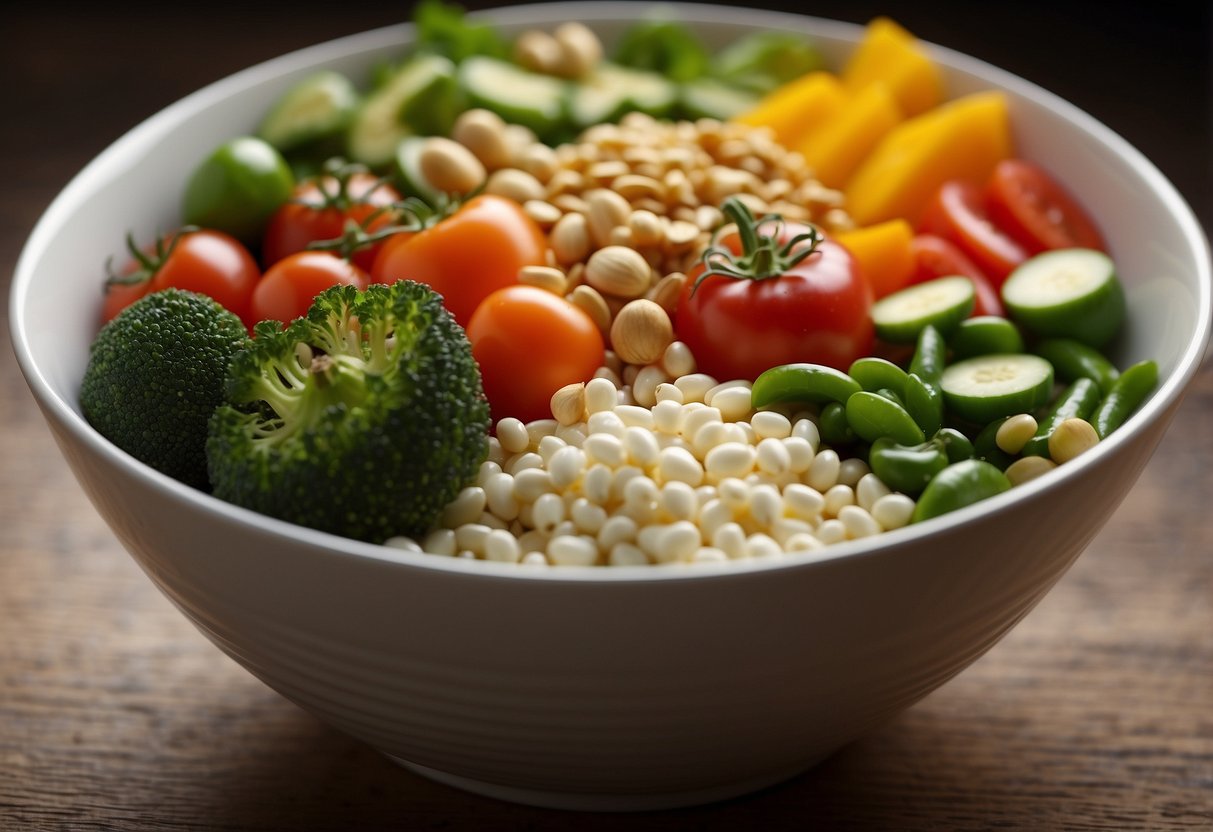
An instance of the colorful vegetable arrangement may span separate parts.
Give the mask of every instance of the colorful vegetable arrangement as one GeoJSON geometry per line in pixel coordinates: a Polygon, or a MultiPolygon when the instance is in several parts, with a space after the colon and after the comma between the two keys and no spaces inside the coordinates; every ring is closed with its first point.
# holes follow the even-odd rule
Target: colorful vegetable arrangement
{"type": "Polygon", "coordinates": [[[1075,457],[1114,431],[1152,392],[1158,369],[1149,360],[1120,371],[1103,355],[1125,318],[1124,292],[1096,224],[1050,173],[1015,155],[1005,96],[986,91],[948,100],[941,72],[914,37],[891,21],[877,18],[838,75],[825,69],[811,42],[788,34],[749,34],[713,55],[680,23],[653,18],[630,27],[610,52],[580,23],[525,32],[512,41],[436,1],[417,8],[418,40],[399,64],[381,67],[371,90],[327,69],[287,89],[253,135],[234,138],[210,154],[183,183],[183,225],[144,250],[130,240],[131,264],[108,278],[103,322],[81,389],[85,416],[116,444],[160,470],[236,504],[324,531],[436,553],[519,562],[595,565],[714,560],[801,551],[926,520],[1003,492],[1075,457]],[[209,379],[176,417],[173,395],[191,378],[209,379]]]}

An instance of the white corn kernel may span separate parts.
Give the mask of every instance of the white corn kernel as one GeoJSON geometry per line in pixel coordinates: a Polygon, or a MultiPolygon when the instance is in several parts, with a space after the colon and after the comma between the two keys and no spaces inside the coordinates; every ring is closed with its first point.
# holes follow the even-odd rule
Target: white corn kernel
{"type": "Polygon", "coordinates": [[[816,454],[806,474],[806,483],[817,490],[823,493],[838,483],[841,466],[841,462],[836,452],[827,448],[816,454]]]}
{"type": "Polygon", "coordinates": [[[569,445],[580,447],[583,443],[586,435],[584,423],[578,423],[573,425],[562,425],[558,427],[555,436],[569,445]]]}
{"type": "Polygon", "coordinates": [[[657,385],[655,392],[655,399],[657,402],[671,400],[676,402],[681,405],[684,401],[684,397],[681,390],[675,385],[669,382],[663,382],[657,385]]]}
{"type": "Polygon", "coordinates": [[[1093,426],[1088,422],[1079,418],[1068,418],[1057,424],[1048,439],[1049,454],[1053,461],[1059,465],[1069,461],[1098,444],[1099,437],[1093,426]]]}
{"type": "Polygon", "coordinates": [[[491,436],[488,440],[488,448],[487,459],[494,462],[499,465],[504,461],[507,455],[496,436],[491,436]]]}
{"type": "Polygon", "coordinates": [[[550,564],[543,550],[534,550],[528,551],[524,554],[519,562],[521,565],[532,566],[546,566],[550,564]]]}
{"type": "Polygon", "coordinates": [[[680,422],[679,434],[693,442],[699,431],[712,423],[723,423],[720,411],[716,408],[704,406],[698,403],[693,403],[689,405],[684,405],[680,422]]]}
{"type": "Polygon", "coordinates": [[[777,477],[787,472],[791,466],[791,460],[789,452],[781,440],[773,437],[767,437],[758,442],[756,452],[756,463],[759,470],[773,477],[777,477]]]}
{"type": "MultiPolygon", "coordinates": [[[[543,457],[534,452],[525,452],[509,458],[504,467],[505,472],[515,476],[523,470],[533,468],[541,468],[545,465],[543,457]]],[[[480,479],[481,484],[486,483],[493,474],[487,474],[482,471],[480,479]]],[[[500,470],[493,473],[500,473],[500,470]]]]}
{"type": "Polygon", "coordinates": [[[699,504],[695,491],[684,482],[672,481],[664,484],[661,489],[660,507],[674,520],[693,520],[698,512],[699,504]]]}
{"type": "Polygon", "coordinates": [[[675,340],[667,346],[661,360],[662,367],[671,377],[676,379],[695,372],[696,362],[688,346],[683,342],[675,340]]]}
{"type": "Polygon", "coordinates": [[[627,542],[635,542],[638,531],[638,527],[635,521],[624,515],[615,515],[608,518],[602,525],[597,533],[597,541],[601,550],[609,551],[617,544],[627,542]]]}
{"type": "Polygon", "coordinates": [[[828,519],[819,524],[815,532],[815,536],[824,544],[829,545],[847,540],[847,529],[841,520],[835,519],[828,519]]]}
{"type": "Polygon", "coordinates": [[[824,544],[817,537],[811,534],[797,534],[790,537],[783,544],[786,552],[791,553],[811,551],[824,548],[824,544]]]}
{"type": "Polygon", "coordinates": [[[841,461],[839,467],[838,482],[854,488],[862,477],[870,472],[870,468],[864,460],[857,458],[849,458],[841,461]]]}
{"type": "Polygon", "coordinates": [[[704,467],[709,476],[718,480],[729,478],[743,478],[752,471],[757,461],[757,451],[753,446],[736,441],[719,444],[709,450],[704,457],[704,467]]]}
{"type": "Polygon", "coordinates": [[[431,531],[422,542],[422,547],[425,552],[438,555],[454,556],[457,550],[455,540],[455,532],[451,529],[442,528],[431,531]]]}
{"type": "Polygon", "coordinates": [[[781,517],[770,526],[770,535],[786,550],[788,540],[797,535],[811,535],[814,530],[814,525],[804,520],[785,517],[781,517]]]}
{"type": "Polygon", "coordinates": [[[856,503],[861,507],[870,512],[876,501],[892,492],[887,485],[874,474],[870,473],[863,476],[855,487],[856,495],[856,503]]]}
{"type": "Polygon", "coordinates": [[[525,427],[528,433],[531,447],[537,447],[541,439],[545,436],[554,435],[559,426],[559,422],[553,418],[536,420],[526,423],[525,427]]]}
{"type": "Polygon", "coordinates": [[[717,486],[719,498],[734,511],[744,510],[748,506],[751,496],[751,486],[742,478],[727,478],[720,481],[717,486]]]}
{"type": "Polygon", "coordinates": [[[690,402],[694,401],[703,402],[708,391],[716,387],[719,383],[714,377],[700,373],[691,373],[675,377],[674,383],[683,394],[684,402],[690,402]]]}
{"type": "Polygon", "coordinates": [[[826,491],[823,496],[825,501],[824,510],[827,516],[837,516],[842,508],[846,506],[855,505],[855,492],[851,487],[840,482],[826,491]]]}
{"type": "Polygon", "coordinates": [[[526,451],[529,445],[530,438],[525,426],[521,421],[513,417],[505,417],[498,422],[496,430],[497,437],[505,451],[511,454],[516,454],[526,451]]]}
{"type": "Polygon", "coordinates": [[[458,550],[472,551],[477,554],[483,554],[485,541],[493,529],[486,525],[478,523],[467,523],[455,528],[455,545],[458,550]]]}
{"type": "Polygon", "coordinates": [[[475,521],[485,509],[486,501],[486,494],[485,489],[479,486],[468,486],[461,490],[454,500],[447,504],[443,509],[441,521],[443,525],[452,528],[475,521]]]}
{"type": "Polygon", "coordinates": [[[648,408],[635,405],[620,405],[615,406],[614,413],[626,427],[639,427],[652,431],[654,423],[653,412],[648,408]]]}
{"type": "Polygon", "coordinates": [[[534,502],[540,495],[549,492],[552,487],[550,475],[547,470],[536,468],[520,470],[513,478],[514,495],[517,500],[526,503],[534,502]]]}
{"type": "Polygon", "coordinates": [[[571,518],[579,531],[591,535],[597,535],[607,519],[607,511],[601,506],[596,504],[585,498],[578,498],[572,503],[569,513],[571,518]]]}
{"type": "Polygon", "coordinates": [[[746,555],[753,558],[772,556],[782,554],[783,550],[779,543],[769,536],[762,533],[753,533],[746,538],[745,549],[746,555]]]}
{"type": "Polygon", "coordinates": [[[1002,422],[997,429],[995,436],[995,444],[1008,455],[1018,455],[1029,440],[1033,438],[1038,428],[1037,420],[1029,413],[1021,413],[1011,416],[1002,422]]]}
{"type": "Polygon", "coordinates": [[[629,542],[620,542],[611,547],[608,557],[608,561],[611,566],[632,566],[647,565],[649,560],[645,553],[637,546],[629,542]]]}
{"type": "Polygon", "coordinates": [[[722,501],[718,498],[713,498],[704,503],[699,512],[698,524],[705,538],[710,540],[718,529],[726,523],[733,522],[734,518],[732,510],[722,501]]]}
{"type": "Polygon", "coordinates": [[[687,449],[678,447],[666,447],[660,451],[658,461],[658,472],[664,483],[673,480],[684,482],[693,487],[700,485],[703,481],[704,473],[702,465],[687,449]]]}
{"type": "Polygon", "coordinates": [[[743,380],[732,380],[728,381],[720,382],[705,392],[703,399],[704,403],[711,406],[716,395],[723,391],[729,389],[742,388],[749,390],[751,386],[750,382],[743,380]]]}
{"type": "Polygon", "coordinates": [[[846,529],[848,538],[855,539],[872,536],[880,533],[881,527],[869,512],[856,505],[846,505],[839,510],[838,517],[846,529]]]}
{"type": "Polygon", "coordinates": [[[639,370],[632,385],[632,394],[638,404],[648,407],[652,407],[657,403],[656,392],[658,385],[669,382],[670,378],[659,365],[648,365],[639,370]]]}
{"type": "Polygon", "coordinates": [[[600,411],[591,414],[587,420],[588,435],[603,434],[608,434],[617,438],[623,437],[626,426],[620,416],[615,412],[616,408],[600,411]]]}
{"type": "Polygon", "coordinates": [[[532,508],[532,521],[536,530],[548,535],[553,534],[558,525],[565,520],[565,505],[563,500],[558,494],[548,493],[540,496],[535,501],[532,508]]]}
{"type": "Polygon", "coordinates": [[[815,455],[821,445],[820,433],[817,424],[810,419],[806,418],[802,418],[794,421],[792,429],[792,437],[805,439],[811,446],[815,455]]]}
{"type": "Polygon", "coordinates": [[[623,442],[613,434],[605,433],[591,433],[584,442],[582,449],[590,462],[600,462],[613,468],[621,465],[626,461],[627,455],[623,442]]]}
{"type": "Polygon", "coordinates": [[[710,402],[705,402],[720,410],[722,418],[726,421],[740,421],[748,418],[752,411],[751,394],[749,387],[739,387],[724,388],[711,397],[710,402]]]}
{"type": "Polygon", "coordinates": [[[520,559],[522,552],[519,546],[517,538],[507,530],[493,530],[486,537],[484,543],[484,555],[486,560],[511,563],[516,563],[520,559]]]}
{"type": "Polygon", "coordinates": [[[617,405],[617,386],[607,378],[597,377],[586,383],[585,392],[586,411],[591,414],[599,412],[612,410],[617,405]]]}
{"type": "Polygon", "coordinates": [[[585,473],[582,480],[581,489],[586,499],[600,506],[605,506],[610,500],[611,489],[613,480],[613,469],[607,465],[599,463],[590,466],[585,473]]]}
{"type": "Polygon", "coordinates": [[[494,515],[505,521],[514,520],[519,514],[519,504],[514,495],[514,477],[506,473],[502,473],[494,476],[487,481],[484,488],[488,510],[494,515]]]}
{"type": "Polygon", "coordinates": [[[717,528],[711,537],[711,545],[722,550],[731,558],[736,559],[746,557],[746,535],[740,524],[733,522],[728,522],[717,528]]]}
{"type": "Polygon", "coordinates": [[[554,487],[560,490],[567,488],[578,480],[582,475],[585,469],[587,461],[586,452],[579,448],[567,446],[557,451],[553,456],[548,467],[551,480],[554,487]]]}
{"type": "Polygon", "coordinates": [[[702,542],[700,531],[694,523],[687,521],[677,521],[665,527],[660,533],[657,544],[657,551],[654,556],[659,562],[674,562],[689,561],[702,542]]]}
{"type": "Polygon", "coordinates": [[[383,542],[385,546],[404,551],[418,552],[419,553],[423,551],[421,546],[418,542],[407,536],[394,536],[383,542]]]}
{"type": "Polygon", "coordinates": [[[764,526],[769,527],[783,515],[783,498],[776,486],[764,483],[753,486],[750,491],[749,511],[754,520],[764,526]]]}
{"type": "Polygon", "coordinates": [[[782,414],[774,411],[759,411],[752,416],[751,423],[757,436],[761,439],[770,438],[783,439],[791,436],[792,425],[789,419],[782,414]]]}
{"type": "Polygon", "coordinates": [[[692,562],[699,563],[718,563],[728,561],[728,555],[722,550],[715,547],[705,546],[697,549],[691,558],[692,562]]]}
{"type": "Polygon", "coordinates": [[[502,466],[491,461],[486,461],[479,466],[477,477],[477,484],[481,486],[486,479],[490,476],[503,470],[502,466]]]}
{"type": "Polygon", "coordinates": [[[561,448],[566,447],[568,443],[554,435],[549,436],[545,436],[538,442],[537,452],[543,459],[546,464],[550,464],[551,457],[561,448]]]}
{"type": "Polygon", "coordinates": [[[782,440],[788,453],[789,461],[789,471],[799,475],[808,471],[815,454],[814,446],[804,437],[790,436],[782,440]]]}
{"type": "Polygon", "coordinates": [[[562,535],[551,538],[548,542],[546,549],[547,558],[553,563],[564,566],[593,566],[597,560],[599,554],[597,545],[593,538],[580,535],[562,535]]]}
{"type": "Polygon", "coordinates": [[[900,528],[908,524],[915,508],[915,501],[904,494],[896,493],[891,493],[878,499],[871,507],[871,514],[880,527],[886,531],[900,528]]]}
{"type": "Polygon", "coordinates": [[[810,521],[817,521],[825,507],[825,497],[818,491],[810,486],[799,483],[793,483],[786,486],[783,491],[783,499],[786,512],[791,516],[810,521]]]}

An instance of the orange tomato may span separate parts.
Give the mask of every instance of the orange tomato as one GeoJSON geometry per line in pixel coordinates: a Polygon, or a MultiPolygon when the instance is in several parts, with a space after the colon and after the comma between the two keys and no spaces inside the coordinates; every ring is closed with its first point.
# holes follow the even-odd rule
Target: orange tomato
{"type": "Polygon", "coordinates": [[[526,422],[551,417],[550,402],[552,395],[566,384],[588,381],[604,361],[604,343],[601,333],[587,313],[555,294],[528,285],[513,285],[493,292],[478,306],[466,328],[474,356],[480,366],[486,395],[490,403],[494,422],[510,415],[526,422]]]}
{"type": "Polygon", "coordinates": [[[371,271],[371,281],[386,283],[407,279],[427,284],[444,297],[445,304],[460,324],[466,327],[480,303],[495,290],[517,284],[518,271],[525,266],[546,264],[546,239],[541,229],[514,200],[487,194],[472,198],[448,217],[421,231],[400,233],[389,238],[376,258],[371,271]]]}

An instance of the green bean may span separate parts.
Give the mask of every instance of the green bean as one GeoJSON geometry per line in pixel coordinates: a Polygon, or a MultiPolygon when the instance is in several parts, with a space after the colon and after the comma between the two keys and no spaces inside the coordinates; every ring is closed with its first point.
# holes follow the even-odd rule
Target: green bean
{"type": "Polygon", "coordinates": [[[855,441],[856,435],[849,423],[844,405],[834,400],[823,407],[818,418],[818,426],[821,439],[826,445],[833,445],[848,444],[855,441]]]}
{"type": "Polygon", "coordinates": [[[853,362],[849,369],[849,375],[857,381],[864,390],[873,392],[883,388],[890,389],[902,397],[906,379],[906,372],[895,363],[879,357],[863,357],[853,362]]]}
{"type": "Polygon", "coordinates": [[[831,401],[845,403],[850,396],[862,389],[859,383],[844,372],[828,366],[805,363],[780,365],[763,372],[754,382],[751,393],[752,404],[755,409],[782,402],[820,402],[831,401]]]}
{"type": "Polygon", "coordinates": [[[1096,408],[1090,420],[1101,440],[1105,438],[1125,421],[1144,401],[1158,383],[1158,365],[1150,359],[1136,363],[1124,370],[1096,408]]]}
{"type": "Polygon", "coordinates": [[[1009,490],[1011,485],[1005,474],[992,464],[976,459],[952,463],[933,477],[919,497],[910,522],[918,522],[948,513],[1009,490]]]}
{"type": "Polygon", "coordinates": [[[973,458],[975,454],[974,445],[965,434],[953,428],[945,427],[937,431],[934,438],[941,442],[947,454],[949,462],[953,463],[973,458]]]}
{"type": "Polygon", "coordinates": [[[1049,457],[1048,444],[1049,437],[1059,423],[1067,419],[1074,418],[1088,419],[1100,402],[1100,392],[1098,383],[1092,379],[1084,377],[1076,380],[1063,392],[1040,420],[1035,435],[1026,443],[1021,451],[1021,456],[1038,456],[1049,457]]]}
{"type": "Polygon", "coordinates": [[[991,464],[1000,470],[1004,470],[1013,462],[1013,458],[1004,451],[998,447],[996,440],[998,429],[1008,417],[1003,417],[995,420],[986,425],[977,435],[973,441],[974,458],[991,464]]]}
{"type": "Polygon", "coordinates": [[[947,345],[941,333],[933,325],[928,325],[921,332],[918,339],[916,349],[909,366],[909,372],[917,375],[929,384],[938,385],[943,373],[946,364],[947,354],[947,345]]]}
{"type": "Polygon", "coordinates": [[[926,435],[934,435],[942,426],[944,407],[942,392],[939,386],[927,382],[916,373],[910,373],[906,379],[904,399],[906,410],[926,435]]]}
{"type": "Polygon", "coordinates": [[[1098,384],[1102,393],[1106,396],[1112,388],[1119,375],[1117,368],[1099,351],[1074,339],[1062,338],[1044,339],[1036,345],[1035,352],[1054,366],[1057,377],[1066,382],[1072,382],[1080,378],[1090,378],[1098,384]]]}
{"type": "Polygon", "coordinates": [[[872,442],[881,437],[891,437],[900,444],[911,445],[923,442],[926,436],[903,406],[874,392],[862,391],[848,398],[845,408],[847,421],[856,435],[865,441],[872,442]]]}
{"type": "Polygon", "coordinates": [[[914,446],[903,446],[888,437],[883,437],[872,443],[868,456],[869,465],[873,473],[886,485],[892,489],[911,496],[919,494],[937,474],[948,466],[949,460],[941,442],[933,440],[914,446]]]}

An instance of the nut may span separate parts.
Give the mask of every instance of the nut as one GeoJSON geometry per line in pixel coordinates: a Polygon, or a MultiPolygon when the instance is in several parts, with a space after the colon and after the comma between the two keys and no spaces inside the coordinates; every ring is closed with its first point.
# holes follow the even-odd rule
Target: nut
{"type": "Polygon", "coordinates": [[[442,137],[426,138],[419,154],[418,161],[421,174],[428,183],[438,190],[449,193],[468,194],[484,182],[486,174],[485,167],[471,151],[458,142],[442,137]]]}
{"type": "Polygon", "coordinates": [[[571,78],[578,78],[587,75],[603,59],[603,46],[595,33],[581,23],[575,22],[567,22],[558,26],[554,32],[554,38],[559,48],[559,59],[557,63],[558,74],[571,78]]]}
{"type": "Polygon", "coordinates": [[[542,200],[545,195],[545,188],[534,176],[522,170],[515,168],[503,168],[491,174],[485,186],[485,192],[505,197],[521,204],[533,200],[542,200]]]}
{"type": "Polygon", "coordinates": [[[585,384],[578,382],[561,387],[552,396],[550,406],[553,417],[562,425],[570,425],[578,423],[584,418],[586,405],[585,384]]]}
{"type": "Polygon", "coordinates": [[[608,336],[611,326],[611,314],[610,309],[605,300],[599,292],[591,286],[583,284],[575,287],[567,299],[572,303],[587,313],[604,336],[608,336]]]}
{"type": "Polygon", "coordinates": [[[477,108],[463,112],[456,120],[452,128],[452,138],[472,152],[488,170],[496,170],[508,166],[511,161],[511,152],[506,137],[506,124],[501,117],[489,110],[477,108]]]}
{"type": "Polygon", "coordinates": [[[604,294],[622,298],[638,298],[648,290],[652,280],[650,266],[641,254],[634,249],[618,245],[610,245],[595,252],[586,263],[586,281],[596,289],[604,294]]]}
{"type": "Polygon", "coordinates": [[[566,265],[583,261],[590,252],[590,240],[587,220],[585,216],[579,213],[567,213],[556,222],[549,236],[549,244],[558,262],[566,265]]]}
{"type": "Polygon", "coordinates": [[[584,196],[589,209],[588,219],[591,236],[598,246],[608,245],[612,229],[626,224],[633,209],[626,200],[616,192],[598,187],[584,196]]]}
{"type": "Polygon", "coordinates": [[[648,293],[648,298],[666,310],[668,314],[672,314],[676,308],[687,279],[686,275],[680,272],[673,272],[661,278],[648,293]]]}
{"type": "Polygon", "coordinates": [[[522,33],[515,42],[514,57],[517,63],[530,70],[552,75],[563,61],[563,51],[561,46],[553,36],[541,30],[529,30],[522,33]]]}
{"type": "Polygon", "coordinates": [[[634,365],[647,365],[659,360],[673,340],[673,327],[669,316],[660,305],[645,299],[637,299],[626,304],[617,314],[610,330],[612,348],[624,361],[634,365]]]}
{"type": "Polygon", "coordinates": [[[567,289],[567,281],[563,272],[556,268],[544,266],[524,266],[519,270],[518,279],[520,283],[533,286],[563,296],[567,289]]]}

